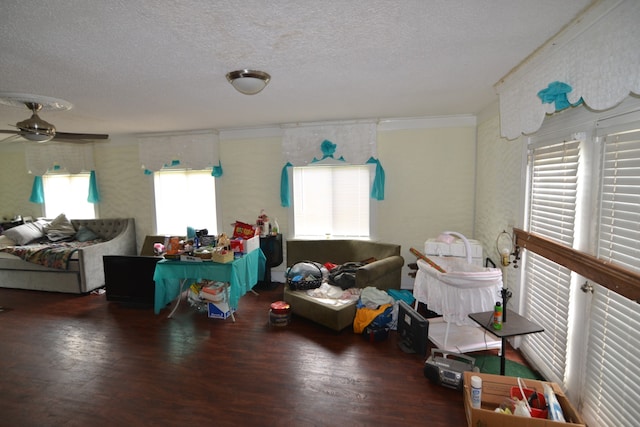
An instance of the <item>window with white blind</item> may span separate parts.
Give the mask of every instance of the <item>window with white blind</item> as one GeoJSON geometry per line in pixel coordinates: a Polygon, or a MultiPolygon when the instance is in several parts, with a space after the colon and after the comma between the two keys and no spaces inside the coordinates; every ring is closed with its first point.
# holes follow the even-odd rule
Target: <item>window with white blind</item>
{"type": "Polygon", "coordinates": [[[366,238],[370,236],[370,205],[371,169],[369,165],[346,166],[327,166],[313,165],[292,168],[293,180],[293,213],[294,235],[298,238],[326,238],[330,237],[347,238],[366,238]]]}
{"type": "Polygon", "coordinates": [[[640,316],[637,303],[595,283],[590,308],[588,342],[586,353],[585,382],[581,390],[581,402],[580,409],[589,426],[613,426],[628,427],[637,426],[640,419],[640,406],[633,402],[640,394],[640,354],[637,349],[640,348],[640,316]]]}
{"type": "Polygon", "coordinates": [[[95,219],[96,215],[95,204],[88,202],[89,189],[90,183],[90,173],[80,173],[74,174],[49,172],[42,176],[43,183],[45,216],[47,218],[55,218],[63,212],[68,219],[95,219]]]}
{"type": "MultiPolygon", "coordinates": [[[[582,108],[558,115],[544,124],[539,136],[532,138],[529,146],[527,216],[525,224],[529,231],[633,272],[640,273],[640,112],[640,100],[631,98],[613,110],[597,114],[582,108]],[[568,139],[569,132],[583,137],[568,139]]],[[[524,337],[521,348],[524,354],[548,380],[558,382],[576,405],[589,426],[634,426],[640,418],[640,409],[629,403],[629,396],[640,396],[640,311],[637,303],[605,287],[587,280],[577,274],[531,251],[525,251],[523,279],[523,313],[545,328],[545,332],[524,337]]]]}
{"type": "Polygon", "coordinates": [[[604,121],[599,123],[600,133],[604,133],[602,172],[602,185],[600,195],[600,206],[598,242],[598,257],[640,273],[640,194],[638,190],[640,186],[640,123],[633,123],[608,129],[603,126],[604,121]]]}
{"type": "MultiPolygon", "coordinates": [[[[580,155],[580,140],[575,139],[555,144],[554,140],[541,142],[529,150],[529,231],[545,236],[569,247],[573,247],[576,217],[578,184],[578,170],[580,155]]],[[[569,327],[568,321],[572,275],[571,271],[537,254],[533,253],[528,255],[526,264],[525,313],[532,321],[542,326],[545,331],[541,334],[535,334],[527,338],[523,343],[523,348],[545,377],[559,383],[564,383],[569,327]]]]}
{"type": "Polygon", "coordinates": [[[215,179],[211,174],[211,170],[164,169],[154,173],[154,189],[156,216],[156,234],[184,236],[187,234],[187,228],[192,227],[196,229],[207,229],[210,235],[217,235],[217,221],[215,179]]]}

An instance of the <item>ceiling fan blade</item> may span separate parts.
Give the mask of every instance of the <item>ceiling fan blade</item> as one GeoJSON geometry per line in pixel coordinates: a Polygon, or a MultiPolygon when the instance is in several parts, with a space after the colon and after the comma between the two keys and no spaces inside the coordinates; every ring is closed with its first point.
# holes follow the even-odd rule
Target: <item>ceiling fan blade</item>
{"type": "Polygon", "coordinates": [[[20,140],[22,138],[20,134],[17,132],[1,132],[4,133],[13,133],[13,135],[0,139],[0,143],[2,144],[9,143],[20,140]]]}
{"type": "Polygon", "coordinates": [[[97,140],[105,140],[109,138],[109,135],[105,134],[98,134],[78,133],[74,133],[56,132],[56,133],[53,139],[55,141],[78,142],[89,142],[97,140]]]}
{"type": "Polygon", "coordinates": [[[20,134],[20,131],[18,130],[10,130],[0,129],[0,133],[18,134],[20,134]]]}

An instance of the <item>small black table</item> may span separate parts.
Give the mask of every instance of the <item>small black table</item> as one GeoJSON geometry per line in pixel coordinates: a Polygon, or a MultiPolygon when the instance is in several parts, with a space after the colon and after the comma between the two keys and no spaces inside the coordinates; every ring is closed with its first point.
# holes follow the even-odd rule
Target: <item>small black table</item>
{"type": "Polygon", "coordinates": [[[259,281],[256,286],[258,289],[271,290],[278,284],[274,284],[271,279],[271,268],[278,266],[283,263],[283,247],[282,234],[278,234],[272,235],[268,235],[264,237],[260,237],[260,247],[266,258],[264,279],[259,281]]]}
{"type": "Polygon", "coordinates": [[[514,312],[508,309],[507,317],[508,321],[502,324],[502,329],[498,330],[493,328],[493,311],[469,314],[469,317],[486,330],[501,339],[501,348],[500,375],[505,375],[506,347],[506,339],[510,337],[535,333],[544,332],[543,328],[514,312]]]}

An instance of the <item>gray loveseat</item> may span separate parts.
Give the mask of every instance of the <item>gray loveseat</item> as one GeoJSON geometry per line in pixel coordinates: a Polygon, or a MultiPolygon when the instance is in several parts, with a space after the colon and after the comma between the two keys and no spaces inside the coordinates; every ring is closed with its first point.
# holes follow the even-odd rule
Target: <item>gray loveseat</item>
{"type": "MultiPolygon", "coordinates": [[[[300,261],[314,261],[322,263],[331,262],[335,264],[343,264],[347,262],[363,261],[374,257],[374,261],[360,268],[356,274],[356,287],[363,288],[370,286],[383,290],[394,289],[400,289],[402,269],[405,260],[400,256],[401,245],[359,240],[288,240],[287,245],[287,266],[290,267],[300,261]]],[[[309,319],[332,329],[340,331],[353,324],[356,310],[356,303],[337,306],[323,303],[314,298],[307,295],[306,291],[292,291],[285,283],[284,300],[289,303],[293,314],[309,319]]]]}

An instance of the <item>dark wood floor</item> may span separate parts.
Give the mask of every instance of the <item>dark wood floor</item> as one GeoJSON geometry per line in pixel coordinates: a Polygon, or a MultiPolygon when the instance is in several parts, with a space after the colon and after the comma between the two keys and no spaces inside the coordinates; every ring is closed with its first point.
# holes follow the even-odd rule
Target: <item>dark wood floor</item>
{"type": "MultiPolygon", "coordinates": [[[[205,426],[329,426],[346,425],[369,426],[466,426],[461,393],[430,383],[423,375],[423,358],[400,351],[394,331],[384,342],[368,343],[349,329],[337,333],[296,316],[286,327],[268,326],[268,313],[271,302],[281,299],[281,285],[272,291],[260,291],[259,297],[250,293],[241,298],[235,321],[212,319],[182,304],[173,319],[167,319],[168,310],[156,316],[151,308],[134,308],[107,302],[104,294],[80,296],[40,292],[0,289],[0,341],[0,426],[205,426]]],[[[506,355],[511,359],[520,360],[511,349],[506,355]]]]}

